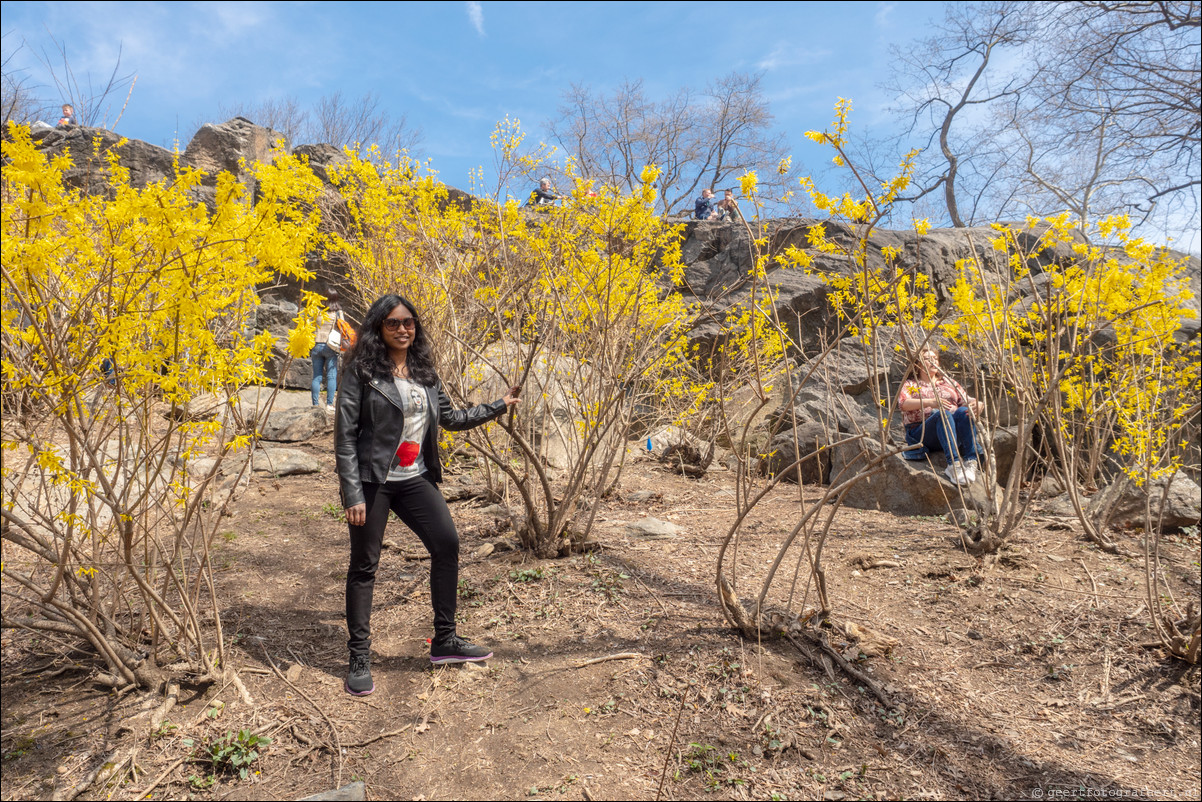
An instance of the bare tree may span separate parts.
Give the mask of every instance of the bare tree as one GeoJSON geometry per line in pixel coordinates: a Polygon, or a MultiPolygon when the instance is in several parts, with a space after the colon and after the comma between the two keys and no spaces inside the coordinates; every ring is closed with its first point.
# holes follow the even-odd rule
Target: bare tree
{"type": "MultiPolygon", "coordinates": [[[[1040,78],[1028,109],[1037,122],[1054,133],[1044,141],[1060,141],[1064,151],[1092,154],[1079,181],[1078,201],[1089,193],[1107,210],[1131,211],[1145,218],[1167,201],[1174,212],[1188,212],[1196,223],[1198,189],[1202,184],[1198,160],[1202,157],[1202,108],[1200,100],[1202,4],[1193,0],[1136,2],[1090,2],[1044,5],[1043,46],[1031,54],[1038,63],[1040,78]]],[[[1043,185],[1051,183],[1033,169],[1027,173],[1043,185]]]]}
{"type": "Polygon", "coordinates": [[[907,134],[924,139],[928,151],[937,144],[942,160],[927,163],[925,175],[919,177],[915,199],[941,188],[949,220],[957,228],[976,222],[979,210],[990,216],[996,212],[985,200],[995,169],[990,166],[1000,155],[989,124],[994,108],[1003,104],[1012,105],[1019,102],[1032,77],[1027,70],[1008,68],[1005,55],[1019,52],[1031,37],[1031,16],[1024,3],[998,2],[975,6],[949,5],[946,17],[935,33],[906,50],[893,50],[899,68],[894,82],[886,86],[899,94],[900,110],[910,122],[907,134]],[[961,206],[965,194],[973,198],[967,210],[961,206]],[[972,181],[960,182],[965,171],[972,181]]]}
{"type": "Polygon", "coordinates": [[[1200,181],[1199,35],[1202,18],[1197,0],[1018,4],[999,2],[952,6],[936,34],[896,53],[898,109],[909,123],[906,136],[926,143],[928,155],[911,201],[941,190],[948,220],[956,227],[1024,212],[1044,215],[1067,210],[1085,220],[1123,210],[1146,222],[1152,217],[1177,231],[1196,231],[1200,181]]]}
{"type": "Polygon", "coordinates": [[[314,109],[310,134],[316,141],[347,146],[377,144],[387,157],[404,150],[414,149],[420,142],[422,137],[420,130],[408,126],[406,114],[395,116],[382,107],[379,96],[370,92],[352,100],[345,99],[340,91],[321,98],[314,109]]]}
{"type": "Polygon", "coordinates": [[[50,53],[44,47],[39,59],[49,74],[62,103],[70,103],[73,107],[79,125],[115,129],[127,106],[137,80],[136,73],[120,74],[122,53],[120,47],[111,71],[103,83],[94,82],[91,72],[86,73],[81,81],[77,76],[68,56],[66,43],[50,36],[54,52],[50,53]],[[114,114],[113,101],[123,99],[123,105],[114,114]]]}
{"type": "Polygon", "coordinates": [[[35,83],[27,68],[17,65],[18,54],[28,46],[25,41],[15,44],[11,34],[5,34],[2,76],[2,98],[4,121],[31,122],[40,117],[51,120],[58,119],[61,104],[71,103],[78,122],[85,126],[116,127],[129,101],[136,81],[136,74],[121,75],[121,57],[120,50],[107,79],[96,83],[89,72],[78,78],[68,56],[66,44],[50,35],[52,51],[43,48],[40,54],[34,54],[54,88],[54,95],[48,99],[43,94],[49,86],[35,83]],[[114,111],[114,103],[120,99],[124,104],[114,111]]]}
{"type": "Polygon", "coordinates": [[[269,99],[253,104],[242,103],[220,106],[223,117],[240,116],[284,134],[292,144],[325,143],[348,147],[378,145],[383,158],[390,158],[402,150],[412,150],[420,146],[423,136],[420,128],[409,126],[405,113],[395,116],[382,108],[379,96],[370,92],[350,101],[339,91],[319,99],[313,108],[306,108],[292,95],[269,99]]]}
{"type": "Polygon", "coordinates": [[[628,189],[635,187],[644,166],[654,164],[659,168],[659,205],[667,213],[687,204],[701,188],[732,184],[736,176],[753,169],[759,171],[761,188],[784,183],[776,168],[787,152],[784,134],[772,131],[773,118],[761,88],[762,75],[732,72],[699,91],[684,87],[658,101],[647,98],[642,81],[626,81],[608,96],[581,85],[574,85],[564,94],[558,117],[549,123],[551,137],[576,160],[583,174],[628,189]]]}
{"type": "Polygon", "coordinates": [[[3,122],[15,121],[19,123],[32,121],[37,115],[40,104],[36,97],[27,71],[16,66],[15,60],[19,52],[26,47],[24,40],[14,47],[10,47],[15,40],[11,34],[4,34],[3,41],[2,69],[0,67],[0,103],[3,107],[3,122]]]}
{"type": "Polygon", "coordinates": [[[269,128],[285,135],[291,143],[297,144],[308,135],[310,128],[310,113],[303,108],[295,96],[290,95],[278,98],[271,98],[255,104],[242,103],[230,105],[221,104],[219,113],[224,119],[240,116],[250,120],[258,125],[269,128]]]}

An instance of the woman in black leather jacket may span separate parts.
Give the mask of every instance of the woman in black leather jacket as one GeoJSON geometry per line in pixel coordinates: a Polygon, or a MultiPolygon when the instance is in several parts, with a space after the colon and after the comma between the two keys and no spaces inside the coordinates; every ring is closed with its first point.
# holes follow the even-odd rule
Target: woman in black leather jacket
{"type": "Polygon", "coordinates": [[[431,555],[431,592],[435,632],[431,644],[431,662],[446,663],[487,660],[492,652],[458,637],[455,626],[459,540],[447,505],[436,485],[443,477],[438,451],[438,427],[462,431],[492,421],[518,402],[516,386],[501,400],[461,410],[453,408],[438,379],[429,342],[412,303],[392,293],[379,298],[367,312],[353,350],[348,354],[338,390],[335,417],[335,449],[341,496],[350,530],[351,553],[346,586],[346,607],[350,664],[344,689],[359,697],[375,690],[370,671],[370,618],[374,583],[384,531],[390,509],[415,532],[431,555]]]}

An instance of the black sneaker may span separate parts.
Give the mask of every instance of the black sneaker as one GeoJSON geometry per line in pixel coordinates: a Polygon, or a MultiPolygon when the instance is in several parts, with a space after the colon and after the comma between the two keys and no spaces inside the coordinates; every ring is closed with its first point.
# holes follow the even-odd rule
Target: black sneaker
{"type": "Polygon", "coordinates": [[[431,645],[430,659],[433,664],[444,664],[483,661],[493,657],[492,651],[480,646],[475,645],[456,635],[452,635],[446,639],[433,641],[431,645]]]}
{"type": "Polygon", "coordinates": [[[375,690],[370,670],[370,655],[362,654],[360,655],[351,655],[349,669],[344,685],[346,692],[356,696],[365,696],[370,694],[375,690]]]}

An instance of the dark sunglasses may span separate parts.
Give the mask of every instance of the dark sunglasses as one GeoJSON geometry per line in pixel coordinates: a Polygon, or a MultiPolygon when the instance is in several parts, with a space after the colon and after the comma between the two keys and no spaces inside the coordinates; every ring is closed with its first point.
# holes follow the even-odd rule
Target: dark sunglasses
{"type": "Polygon", "coordinates": [[[388,318],[383,321],[383,328],[389,331],[396,331],[403,327],[407,330],[415,330],[416,326],[416,320],[412,317],[402,319],[388,318]]]}

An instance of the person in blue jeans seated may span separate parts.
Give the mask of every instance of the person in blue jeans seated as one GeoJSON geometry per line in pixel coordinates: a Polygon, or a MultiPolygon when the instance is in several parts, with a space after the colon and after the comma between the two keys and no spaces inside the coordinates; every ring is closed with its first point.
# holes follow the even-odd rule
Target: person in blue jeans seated
{"type": "Polygon", "coordinates": [[[311,397],[312,406],[320,406],[320,400],[322,381],[324,376],[326,387],[327,411],[332,412],[337,390],[337,374],[339,358],[342,350],[341,336],[335,324],[337,319],[345,319],[340,304],[339,295],[336,289],[330,289],[327,296],[328,310],[317,329],[315,343],[310,355],[312,366],[311,397]]]}
{"type": "Polygon", "coordinates": [[[436,485],[443,479],[438,449],[438,427],[459,432],[493,421],[518,403],[519,387],[511,387],[503,399],[465,409],[453,409],[436,372],[431,344],[412,303],[393,293],[379,298],[366,313],[354,347],[348,353],[335,410],[335,446],[337,473],[350,536],[350,559],[346,582],[346,611],[350,662],[344,690],[361,697],[375,690],[370,670],[370,620],[375,577],[390,511],[415,533],[430,554],[430,582],[434,630],[429,660],[436,664],[487,660],[493,653],[458,636],[455,621],[457,603],[459,538],[447,504],[436,485]]]}
{"type": "Polygon", "coordinates": [[[699,220],[705,220],[717,217],[718,213],[718,203],[715,199],[714,193],[712,189],[706,188],[702,190],[702,195],[695,203],[695,218],[699,220]]]}
{"type": "Polygon", "coordinates": [[[920,354],[915,369],[916,377],[903,382],[897,400],[905,429],[907,446],[920,446],[906,451],[908,459],[922,458],[929,451],[943,451],[947,458],[946,474],[955,485],[967,485],[976,481],[977,457],[973,419],[983,410],[983,404],[967,394],[963,387],[944,373],[940,367],[938,351],[926,347],[920,354]]]}

